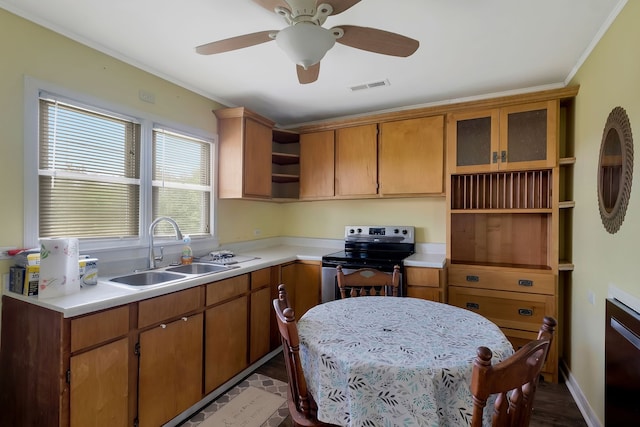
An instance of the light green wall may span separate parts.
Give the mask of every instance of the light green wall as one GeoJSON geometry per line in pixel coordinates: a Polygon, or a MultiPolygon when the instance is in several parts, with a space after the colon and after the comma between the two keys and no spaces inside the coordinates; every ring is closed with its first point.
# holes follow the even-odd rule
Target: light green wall
{"type": "Polygon", "coordinates": [[[333,238],[340,239],[344,238],[344,225],[412,225],[416,227],[416,241],[420,242],[441,243],[446,243],[446,205],[444,197],[430,197],[428,198],[416,198],[385,200],[377,200],[373,199],[361,200],[290,203],[283,206],[285,220],[282,231],[282,235],[333,238]]]}
{"type": "MultiPolygon", "coordinates": [[[[211,110],[220,107],[217,103],[66,38],[0,9],[0,97],[0,196],[2,200],[0,211],[0,246],[21,247],[23,239],[23,142],[24,75],[30,76],[84,95],[152,114],[189,127],[200,129],[212,135],[216,133],[216,122],[211,110]],[[144,103],[137,98],[141,89],[155,94],[155,104],[144,103]]],[[[0,273],[8,271],[9,262],[3,262],[0,266],[0,273]]]]}
{"type": "Polygon", "coordinates": [[[581,86],[576,101],[576,130],[575,139],[577,163],[574,167],[575,179],[575,202],[573,232],[573,260],[576,266],[572,278],[570,320],[571,324],[569,366],[579,385],[596,414],[604,423],[604,343],[605,303],[609,285],[615,285],[633,296],[640,297],[640,283],[638,272],[638,246],[640,238],[640,164],[635,163],[632,192],[625,220],[617,234],[612,235],[606,232],[600,220],[596,190],[599,149],[606,118],[614,107],[621,106],[627,111],[636,141],[635,146],[637,160],[640,137],[640,50],[637,45],[640,38],[640,1],[629,1],[575,76],[572,82],[581,86]],[[587,296],[590,291],[595,293],[595,305],[588,304],[587,296]]]}

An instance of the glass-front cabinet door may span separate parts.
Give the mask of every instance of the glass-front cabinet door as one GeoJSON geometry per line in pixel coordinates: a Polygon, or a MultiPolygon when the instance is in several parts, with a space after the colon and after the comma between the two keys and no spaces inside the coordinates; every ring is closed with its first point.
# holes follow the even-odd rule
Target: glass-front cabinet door
{"type": "Polygon", "coordinates": [[[489,171],[553,167],[557,164],[558,102],[554,100],[493,109],[450,114],[448,118],[448,159],[450,171],[454,173],[485,172],[489,171]]]}
{"type": "Polygon", "coordinates": [[[447,145],[449,168],[451,172],[461,173],[470,172],[498,170],[498,164],[497,154],[499,142],[499,109],[486,110],[460,113],[455,113],[448,116],[447,145]]]}

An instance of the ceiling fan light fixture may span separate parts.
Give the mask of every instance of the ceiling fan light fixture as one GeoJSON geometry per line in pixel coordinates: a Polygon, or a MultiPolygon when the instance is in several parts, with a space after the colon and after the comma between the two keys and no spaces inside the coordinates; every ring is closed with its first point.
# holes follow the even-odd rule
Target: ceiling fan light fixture
{"type": "Polygon", "coordinates": [[[278,45],[295,64],[299,65],[305,69],[320,62],[328,50],[332,48],[335,43],[335,37],[332,32],[324,28],[310,23],[302,22],[298,24],[290,26],[278,32],[276,39],[278,45]]]}

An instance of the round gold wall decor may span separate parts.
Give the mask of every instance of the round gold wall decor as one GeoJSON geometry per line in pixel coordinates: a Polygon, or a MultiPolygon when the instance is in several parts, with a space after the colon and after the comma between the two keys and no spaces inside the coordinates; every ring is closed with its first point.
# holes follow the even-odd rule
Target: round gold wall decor
{"type": "Polygon", "coordinates": [[[620,107],[615,107],[608,116],[603,133],[600,151],[598,170],[598,197],[600,214],[604,227],[609,233],[614,234],[618,231],[624,220],[631,192],[633,172],[633,140],[630,122],[625,110],[620,107]]]}

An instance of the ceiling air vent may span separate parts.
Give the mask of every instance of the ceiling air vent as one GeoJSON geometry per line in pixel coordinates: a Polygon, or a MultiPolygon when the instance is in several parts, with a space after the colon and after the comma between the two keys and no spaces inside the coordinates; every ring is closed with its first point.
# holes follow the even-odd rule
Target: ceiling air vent
{"type": "Polygon", "coordinates": [[[353,86],[349,87],[352,92],[375,88],[378,87],[386,86],[390,86],[388,79],[377,81],[353,86]]]}

